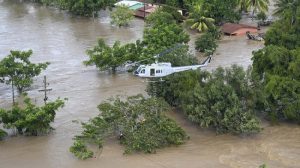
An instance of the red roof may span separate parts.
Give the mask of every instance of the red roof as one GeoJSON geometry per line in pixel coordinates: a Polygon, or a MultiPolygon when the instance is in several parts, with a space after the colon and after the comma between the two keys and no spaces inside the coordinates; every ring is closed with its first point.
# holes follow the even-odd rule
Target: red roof
{"type": "Polygon", "coordinates": [[[235,34],[235,32],[241,29],[255,29],[256,31],[257,27],[247,25],[243,24],[227,23],[226,23],[222,26],[221,30],[223,33],[228,34],[235,34]]]}

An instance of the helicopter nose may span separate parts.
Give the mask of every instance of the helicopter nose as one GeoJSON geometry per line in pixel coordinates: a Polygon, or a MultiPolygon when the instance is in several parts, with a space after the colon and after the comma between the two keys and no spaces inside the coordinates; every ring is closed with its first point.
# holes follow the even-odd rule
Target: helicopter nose
{"type": "Polygon", "coordinates": [[[138,72],[136,71],[133,72],[134,75],[138,76],[138,72]]]}

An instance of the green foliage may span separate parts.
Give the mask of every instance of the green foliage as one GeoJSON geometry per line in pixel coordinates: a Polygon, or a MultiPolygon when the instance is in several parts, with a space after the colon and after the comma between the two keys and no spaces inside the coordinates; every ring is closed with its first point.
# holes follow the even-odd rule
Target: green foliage
{"type": "Polygon", "coordinates": [[[152,98],[146,99],[141,95],[136,95],[138,96],[128,97],[126,101],[124,101],[119,98],[112,99],[108,102],[101,103],[98,108],[101,112],[100,114],[86,123],[82,123],[83,131],[81,135],[75,136],[75,143],[69,150],[79,158],[86,159],[80,156],[91,156],[86,154],[88,151],[85,144],[91,143],[96,144],[100,149],[102,146],[105,138],[115,135],[120,136],[119,140],[125,147],[125,153],[139,152],[152,153],[157,149],[171,145],[179,145],[183,143],[187,137],[184,131],[172,120],[163,113],[169,109],[167,104],[163,100],[152,98]]]}
{"type": "Polygon", "coordinates": [[[240,14],[236,11],[237,5],[238,7],[238,3],[237,1],[227,0],[204,0],[203,5],[202,3],[203,14],[204,16],[215,19],[216,24],[218,24],[226,22],[238,22],[241,18],[240,14]]]}
{"type": "Polygon", "coordinates": [[[267,165],[265,164],[263,164],[258,167],[260,168],[267,168],[267,165]]]}
{"type": "Polygon", "coordinates": [[[20,93],[26,88],[30,87],[33,82],[33,77],[38,76],[41,72],[41,71],[46,69],[49,64],[48,62],[35,64],[30,62],[29,58],[30,58],[32,54],[32,50],[28,50],[30,51],[10,51],[10,54],[4,58],[0,61],[0,82],[2,83],[11,84],[13,81],[13,85],[17,87],[17,88],[20,93]]]}
{"type": "Polygon", "coordinates": [[[151,26],[153,26],[165,24],[171,24],[175,23],[175,21],[172,15],[168,13],[161,10],[162,9],[157,9],[157,10],[146,17],[146,23],[151,26]]]}
{"type": "Polygon", "coordinates": [[[255,12],[259,11],[265,13],[268,11],[269,0],[246,0],[247,5],[248,7],[252,7],[253,11],[252,12],[253,16],[255,12]]]}
{"type": "Polygon", "coordinates": [[[149,28],[145,28],[144,33],[144,37],[143,35],[144,40],[143,42],[147,48],[147,51],[153,55],[156,54],[160,53],[162,51],[171,47],[175,44],[178,43],[182,44],[183,43],[187,43],[189,40],[189,35],[184,31],[182,27],[176,24],[163,24],[159,25],[156,25],[149,28]]]}
{"type": "Polygon", "coordinates": [[[112,13],[111,11],[111,15],[110,15],[112,19],[111,23],[116,25],[120,27],[123,26],[127,26],[132,19],[134,18],[133,13],[134,15],[134,12],[126,6],[117,6],[115,10],[112,13]]]}
{"type": "Polygon", "coordinates": [[[259,12],[257,15],[257,19],[263,21],[265,21],[267,19],[267,15],[263,12],[259,12]]]}
{"type": "Polygon", "coordinates": [[[7,134],[4,130],[0,129],[0,140],[2,140],[5,136],[6,138],[7,134]]]}
{"type": "MultiPolygon", "coordinates": [[[[250,134],[259,132],[261,130],[258,119],[255,117],[253,109],[257,101],[257,95],[250,84],[251,77],[249,72],[245,72],[242,68],[235,65],[228,69],[218,68],[214,73],[194,71],[189,71],[182,73],[178,73],[168,77],[161,90],[156,91],[171,104],[181,108],[190,120],[198,124],[202,127],[210,127],[215,128],[218,133],[250,134]]],[[[149,93],[154,90],[148,89],[149,93]]]]}
{"type": "Polygon", "coordinates": [[[127,61],[129,60],[131,61],[135,61],[140,58],[143,58],[143,55],[141,53],[143,49],[143,43],[142,45],[140,41],[135,42],[137,44],[131,43],[125,45],[121,45],[120,41],[116,41],[112,47],[111,47],[106,44],[105,43],[103,39],[99,39],[98,42],[97,46],[96,46],[92,49],[87,50],[86,52],[90,59],[84,62],[85,65],[95,65],[101,70],[109,70],[111,69],[114,73],[118,67],[122,65],[127,61]]]}
{"type": "Polygon", "coordinates": [[[163,6],[162,9],[163,12],[166,12],[172,15],[173,19],[177,22],[181,22],[185,19],[184,18],[181,14],[181,13],[178,12],[178,9],[170,6],[163,6]]]}
{"type": "Polygon", "coordinates": [[[206,16],[204,12],[204,10],[202,4],[198,4],[194,6],[191,12],[192,12],[189,17],[189,19],[187,19],[185,23],[190,26],[191,29],[195,29],[199,31],[200,32],[204,32],[208,30],[213,29],[215,28],[214,21],[215,23],[215,19],[207,17],[206,16]]]}
{"type": "Polygon", "coordinates": [[[197,64],[197,61],[195,57],[190,53],[189,54],[189,49],[187,45],[183,46],[181,46],[181,47],[174,50],[170,53],[166,54],[162,57],[159,58],[159,61],[162,62],[169,62],[173,65],[171,66],[185,66],[190,65],[197,64]]]}
{"type": "Polygon", "coordinates": [[[202,35],[196,39],[195,44],[195,49],[201,52],[208,52],[208,54],[210,54],[214,52],[216,50],[217,46],[215,36],[214,38],[213,34],[209,33],[206,33],[202,35]]]}
{"type": "Polygon", "coordinates": [[[115,3],[115,0],[32,0],[32,1],[40,3],[47,5],[51,5],[56,6],[61,9],[65,9],[73,14],[83,16],[97,16],[97,12],[101,9],[105,9],[106,7],[111,6],[115,3]]]}
{"type": "MultiPolygon", "coordinates": [[[[289,25],[294,25],[297,19],[297,14],[299,17],[299,11],[300,1],[298,0],[277,0],[275,4],[276,8],[274,12],[274,15],[278,16],[283,20],[285,20],[289,22],[289,25]]],[[[299,21],[299,18],[298,19],[299,21]]]]}
{"type": "Polygon", "coordinates": [[[93,156],[93,152],[86,149],[88,148],[86,146],[82,141],[76,140],[73,145],[74,146],[70,147],[70,152],[74,154],[77,158],[84,160],[92,157],[93,156]]]}
{"type": "MultiPolygon", "coordinates": [[[[150,61],[153,56],[160,53],[165,50],[175,46],[173,45],[178,43],[180,44],[189,42],[189,36],[180,25],[177,25],[175,21],[171,15],[161,10],[158,10],[147,17],[147,21],[148,27],[145,28],[144,32],[143,41],[136,41],[136,44],[132,43],[121,45],[119,41],[116,41],[112,47],[110,47],[101,39],[99,40],[97,45],[92,49],[87,50],[87,54],[91,58],[83,63],[86,65],[95,65],[101,70],[110,70],[110,69],[114,72],[116,71],[117,67],[122,66],[129,61],[134,62],[147,59],[150,61]]],[[[189,53],[187,51],[189,50],[182,50],[179,52],[173,52],[167,55],[167,57],[161,60],[174,62],[176,64],[180,64],[181,61],[178,59],[174,61],[172,60],[174,56],[171,55],[174,54],[181,58],[182,60],[187,59],[192,60],[189,53]],[[184,58],[185,55],[188,58],[184,58]]]]}
{"type": "Polygon", "coordinates": [[[265,37],[265,44],[268,45],[277,45],[282,46],[288,49],[294,49],[300,46],[300,30],[298,26],[300,25],[300,19],[299,21],[299,25],[296,24],[292,26],[289,24],[290,22],[286,20],[280,20],[273,24],[266,34],[265,37]]]}
{"type": "Polygon", "coordinates": [[[266,47],[258,51],[253,53],[253,71],[252,75],[257,77],[257,86],[264,97],[260,106],[263,112],[266,112],[268,118],[275,122],[282,120],[287,120],[300,122],[300,73],[299,69],[300,65],[300,35],[299,37],[300,32],[299,25],[300,27],[299,10],[299,1],[289,0],[278,0],[276,3],[276,8],[275,13],[280,19],[273,24],[266,34],[265,39],[266,47]]]}
{"type": "Polygon", "coordinates": [[[1,119],[3,123],[5,128],[12,129],[17,129],[18,133],[22,134],[24,133],[28,135],[33,135],[37,136],[38,135],[47,133],[52,129],[50,125],[51,122],[53,122],[56,114],[56,111],[64,105],[64,101],[60,99],[57,99],[56,101],[48,103],[44,106],[38,107],[31,103],[30,99],[29,98],[25,98],[24,103],[25,103],[25,107],[21,107],[18,105],[14,105],[12,109],[10,110],[0,109],[0,119],[1,119]]]}
{"type": "Polygon", "coordinates": [[[300,75],[299,71],[300,63],[300,49],[294,50],[289,50],[283,47],[279,46],[270,45],[254,53],[253,60],[253,73],[257,74],[261,78],[259,78],[263,87],[262,92],[265,94],[266,100],[264,110],[269,113],[268,117],[274,121],[287,119],[296,121],[300,123],[300,113],[299,109],[300,97],[300,75]]]}
{"type": "Polygon", "coordinates": [[[176,24],[174,19],[172,19],[171,15],[163,10],[159,10],[148,16],[147,21],[149,27],[146,27],[144,31],[143,40],[143,45],[144,43],[146,49],[145,51],[149,56],[153,57],[153,55],[157,54],[171,47],[175,44],[180,43],[178,44],[187,43],[189,40],[189,36],[183,29],[180,25],[176,24]]]}

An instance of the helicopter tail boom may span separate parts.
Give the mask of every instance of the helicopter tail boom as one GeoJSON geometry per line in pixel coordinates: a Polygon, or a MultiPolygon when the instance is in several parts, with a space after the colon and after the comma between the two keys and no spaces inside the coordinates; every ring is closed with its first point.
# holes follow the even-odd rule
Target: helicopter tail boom
{"type": "Polygon", "coordinates": [[[210,56],[205,60],[204,60],[202,64],[198,65],[185,66],[177,67],[173,67],[174,72],[179,72],[189,70],[195,70],[199,68],[204,67],[208,65],[208,62],[209,64],[211,60],[211,56],[210,56]]]}

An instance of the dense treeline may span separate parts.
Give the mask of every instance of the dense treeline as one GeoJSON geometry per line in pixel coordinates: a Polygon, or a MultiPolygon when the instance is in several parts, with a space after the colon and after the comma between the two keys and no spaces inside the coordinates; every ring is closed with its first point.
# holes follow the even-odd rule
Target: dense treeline
{"type": "Polygon", "coordinates": [[[110,7],[117,1],[113,0],[31,0],[31,1],[40,3],[46,5],[50,5],[58,7],[58,8],[66,10],[72,13],[73,14],[83,16],[97,16],[100,9],[105,9],[106,7],[110,7]]]}
{"type": "Polygon", "coordinates": [[[148,89],[149,94],[155,93],[165,98],[168,103],[181,109],[191,121],[198,123],[202,127],[215,127],[217,132],[246,133],[254,133],[260,131],[259,120],[256,118],[263,116],[272,121],[286,120],[300,122],[300,70],[299,25],[299,1],[290,1],[298,7],[283,6],[285,0],[278,0],[276,14],[281,18],[271,28],[266,35],[266,47],[253,53],[253,66],[245,72],[241,67],[234,66],[229,69],[219,68],[212,73],[204,72],[186,72],[177,74],[167,77],[163,85],[159,86],[153,83],[149,84],[148,89]]]}
{"type": "Polygon", "coordinates": [[[166,78],[165,82],[163,83],[161,87],[155,83],[150,83],[148,86],[148,91],[151,95],[154,92],[158,93],[158,96],[162,96],[170,104],[181,109],[190,120],[198,124],[202,127],[210,127],[215,128],[218,133],[226,133],[245,134],[256,133],[260,131],[259,120],[256,118],[254,108],[255,104],[261,100],[257,100],[257,94],[252,84],[250,85],[252,78],[250,73],[250,69],[246,72],[240,67],[235,65],[230,68],[225,69],[220,67],[211,73],[204,71],[192,71],[175,74],[166,78]]]}
{"type": "Polygon", "coordinates": [[[178,48],[173,54],[178,55],[177,59],[173,59],[172,55],[168,54],[159,61],[168,61],[175,65],[183,64],[188,65],[196,61],[192,57],[188,52],[188,46],[184,45],[189,41],[189,36],[184,30],[181,25],[178,24],[173,16],[162,9],[155,12],[148,17],[146,21],[147,22],[147,26],[144,31],[143,38],[142,40],[138,40],[134,43],[129,43],[122,45],[120,41],[116,41],[111,47],[106,44],[102,39],[99,39],[97,45],[91,49],[87,50],[87,54],[90,59],[84,62],[85,65],[95,65],[101,70],[112,70],[114,73],[118,67],[123,65],[127,62],[134,62],[142,60],[146,63],[153,60],[153,56],[160,53],[169,48],[174,47],[174,44],[181,44],[185,47],[178,48]],[[189,60],[187,63],[179,59],[189,60]]]}
{"type": "Polygon", "coordinates": [[[298,0],[289,0],[288,3],[284,0],[278,0],[276,4],[277,8],[274,13],[280,18],[269,30],[266,35],[265,41],[266,47],[254,53],[253,60],[253,74],[257,76],[262,88],[261,92],[264,94],[265,100],[261,107],[262,110],[268,113],[268,117],[274,121],[283,120],[290,120],[300,122],[300,4],[298,0]]]}

